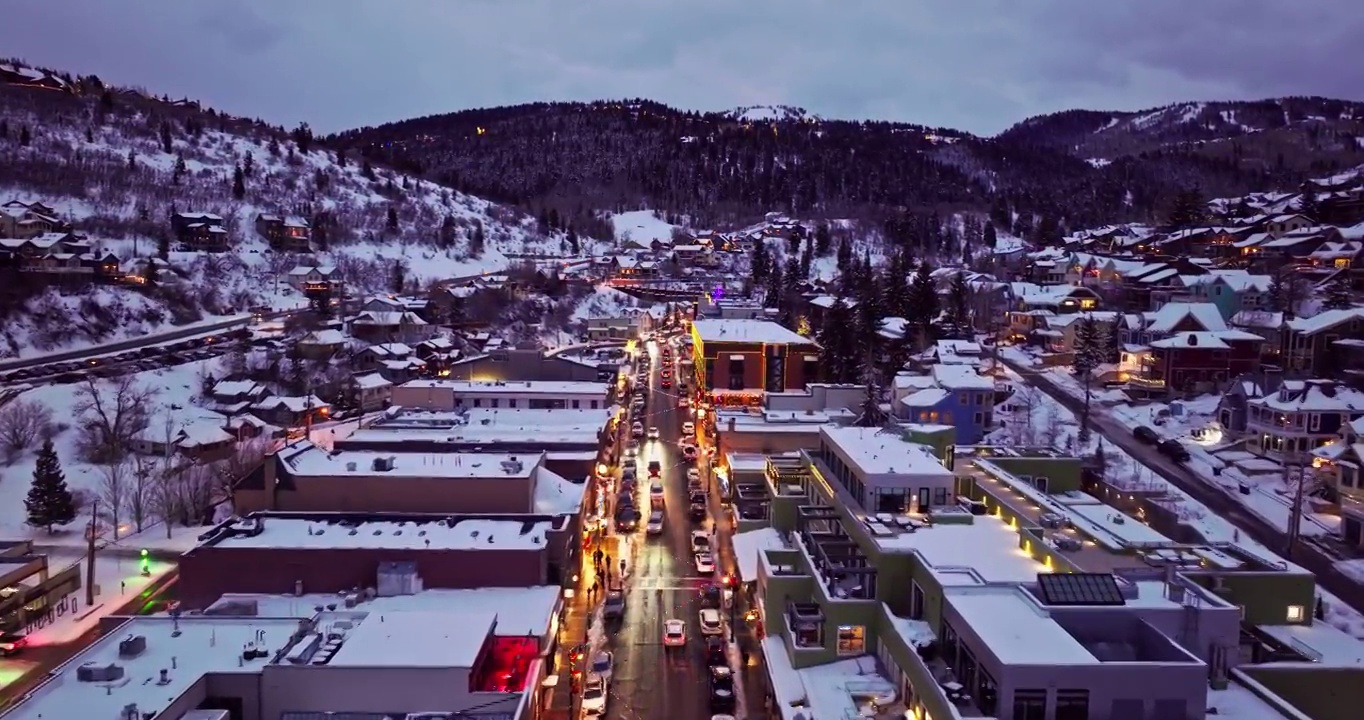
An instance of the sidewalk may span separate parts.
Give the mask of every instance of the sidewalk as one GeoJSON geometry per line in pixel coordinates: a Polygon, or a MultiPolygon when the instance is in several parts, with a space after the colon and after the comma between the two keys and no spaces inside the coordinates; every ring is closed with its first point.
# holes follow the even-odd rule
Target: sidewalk
{"type": "MultiPolygon", "coordinates": [[[[564,618],[560,625],[558,645],[553,672],[559,679],[552,692],[549,707],[541,716],[549,720],[568,720],[574,716],[575,702],[571,679],[572,662],[571,656],[575,647],[591,643],[593,626],[600,628],[601,620],[599,610],[603,589],[594,597],[590,597],[589,589],[599,580],[605,588],[605,579],[598,576],[594,566],[593,554],[599,547],[604,554],[611,555],[613,563],[618,563],[619,538],[613,535],[607,535],[583,554],[583,565],[579,572],[580,580],[573,597],[565,602],[564,618]]],[[[615,570],[618,575],[619,568],[618,564],[615,570]]]]}

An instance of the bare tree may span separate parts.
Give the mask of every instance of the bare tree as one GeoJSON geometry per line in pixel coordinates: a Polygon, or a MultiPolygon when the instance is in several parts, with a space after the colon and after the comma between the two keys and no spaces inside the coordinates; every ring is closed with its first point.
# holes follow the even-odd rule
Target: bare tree
{"type": "Polygon", "coordinates": [[[128,504],[128,497],[132,483],[132,468],[126,457],[112,458],[99,467],[99,482],[97,498],[100,502],[100,508],[111,523],[114,541],[119,539],[123,512],[128,504]]]}
{"type": "Polygon", "coordinates": [[[1014,446],[1029,447],[1035,445],[1038,434],[1036,412],[1040,403],[1037,389],[1030,385],[1019,383],[1008,403],[1011,412],[1008,421],[1009,439],[1014,446]]]}
{"type": "Polygon", "coordinates": [[[126,505],[129,517],[134,524],[137,532],[141,532],[154,510],[154,488],[156,480],[156,462],[147,456],[136,454],[131,456],[132,470],[126,501],[126,505]]]}
{"type": "Polygon", "coordinates": [[[133,376],[122,376],[102,387],[92,376],[77,388],[75,410],[87,432],[82,434],[79,449],[84,457],[91,462],[100,463],[123,457],[134,437],[146,428],[148,419],[148,407],[155,394],[154,390],[138,383],[133,376]]]}
{"type": "Polygon", "coordinates": [[[247,475],[256,469],[265,458],[269,442],[264,438],[254,438],[237,444],[231,456],[210,465],[213,472],[212,497],[214,502],[233,500],[235,487],[247,475]]]}
{"type": "Polygon", "coordinates": [[[206,519],[211,519],[215,502],[214,492],[218,474],[209,465],[194,463],[184,467],[180,473],[176,484],[178,495],[178,514],[181,525],[190,526],[203,524],[206,519]]]}
{"type": "Polygon", "coordinates": [[[16,399],[0,410],[0,443],[3,443],[6,464],[11,464],[27,449],[35,443],[52,421],[52,414],[49,408],[37,400],[16,399]]]}

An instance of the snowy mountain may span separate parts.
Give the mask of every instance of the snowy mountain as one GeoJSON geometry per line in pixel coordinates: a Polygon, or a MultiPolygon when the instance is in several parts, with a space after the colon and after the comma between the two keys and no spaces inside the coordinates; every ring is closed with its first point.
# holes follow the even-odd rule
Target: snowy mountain
{"type": "Polygon", "coordinates": [[[42,202],[78,233],[87,234],[97,254],[114,253],[125,272],[137,274],[153,256],[163,255],[168,267],[154,286],[127,283],[57,287],[26,273],[4,290],[0,356],[42,353],[63,346],[144,334],[164,325],[191,322],[206,316],[239,313],[256,306],[290,307],[303,302],[284,277],[297,265],[332,265],[339,270],[349,289],[357,293],[388,289],[399,263],[408,283],[421,284],[501,270],[511,264],[505,254],[560,252],[567,244],[561,232],[548,233],[526,213],[373,164],[362,158],[319,148],[306,127],[292,132],[200,108],[195,102],[153,98],[141,92],[104,87],[98,78],[71,78],[10,63],[0,81],[0,201],[42,202]],[[209,212],[223,217],[232,249],[224,253],[191,252],[172,243],[169,218],[174,212],[209,212]],[[275,252],[256,231],[255,219],[261,213],[298,216],[313,224],[312,253],[275,252]]]}
{"type": "Polygon", "coordinates": [[[739,107],[729,111],[724,115],[741,122],[818,122],[824,119],[817,115],[810,114],[803,108],[784,105],[758,106],[739,107]]]}

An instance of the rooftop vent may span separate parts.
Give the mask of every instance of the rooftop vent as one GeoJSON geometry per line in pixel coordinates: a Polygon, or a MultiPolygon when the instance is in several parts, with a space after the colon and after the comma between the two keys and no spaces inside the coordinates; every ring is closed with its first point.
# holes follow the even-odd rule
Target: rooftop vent
{"type": "Polygon", "coordinates": [[[125,674],[123,667],[113,663],[101,664],[90,662],[80,665],[77,669],[77,678],[79,682],[102,683],[113,682],[123,679],[125,674]]]}
{"type": "Polygon", "coordinates": [[[146,650],[147,642],[145,636],[141,635],[130,635],[119,642],[118,653],[120,658],[135,658],[141,655],[146,650]]]}
{"type": "Polygon", "coordinates": [[[346,468],[348,472],[355,472],[357,469],[357,463],[353,462],[346,462],[346,468]]]}
{"type": "Polygon", "coordinates": [[[373,459],[372,470],[379,472],[385,472],[392,471],[394,468],[395,457],[391,456],[383,457],[373,459]]]}

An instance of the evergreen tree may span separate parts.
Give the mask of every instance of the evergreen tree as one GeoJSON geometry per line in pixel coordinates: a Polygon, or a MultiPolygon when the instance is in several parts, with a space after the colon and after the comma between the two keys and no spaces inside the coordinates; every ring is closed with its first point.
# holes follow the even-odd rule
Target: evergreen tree
{"type": "Polygon", "coordinates": [[[20,145],[27,148],[31,143],[32,137],[31,133],[27,125],[23,125],[20,129],[19,138],[20,145]]]}
{"type": "Polygon", "coordinates": [[[769,256],[765,240],[760,238],[754,244],[752,251],[751,266],[751,274],[754,281],[758,283],[763,283],[771,269],[771,260],[769,256]]]}
{"type": "Polygon", "coordinates": [[[363,159],[361,171],[362,176],[371,181],[377,180],[377,176],[369,160],[367,159],[363,159]]]}
{"type": "Polygon", "coordinates": [[[884,299],[887,315],[908,318],[911,310],[912,299],[909,281],[909,270],[910,266],[907,256],[907,251],[901,251],[892,256],[887,266],[883,279],[884,299]]]}
{"type": "Polygon", "coordinates": [[[481,220],[476,220],[470,242],[470,252],[475,257],[480,257],[484,250],[486,241],[484,228],[481,220]]]}
{"type": "Polygon", "coordinates": [[[310,127],[307,123],[299,123],[301,124],[292,131],[291,136],[297,146],[300,153],[307,154],[311,147],[314,137],[310,127]]]}
{"type": "Polygon", "coordinates": [[[579,237],[575,229],[571,225],[567,228],[566,235],[566,239],[568,243],[570,252],[575,256],[579,255],[581,252],[581,246],[579,237]]]}
{"type": "Polygon", "coordinates": [[[50,534],[55,526],[68,524],[75,519],[76,513],[74,498],[66,483],[52,439],[47,439],[38,453],[31,486],[25,501],[28,525],[37,528],[45,528],[50,534]]]}
{"type": "Polygon", "coordinates": [[[255,169],[254,164],[254,155],[250,152],[245,152],[242,163],[243,174],[247,177],[252,177],[255,169]]]}
{"type": "Polygon", "coordinates": [[[406,279],[404,263],[400,260],[395,260],[391,268],[390,281],[390,291],[395,294],[401,294],[404,290],[406,286],[406,279]]]}
{"type": "Polygon", "coordinates": [[[173,141],[170,126],[168,122],[163,121],[160,126],[160,142],[164,153],[169,154],[173,153],[173,141]]]}
{"type": "Polygon", "coordinates": [[[1076,330],[1074,346],[1073,372],[1079,376],[1084,392],[1084,405],[1081,413],[1079,438],[1080,442],[1085,442],[1089,439],[1091,430],[1089,425],[1092,380],[1094,370],[1106,361],[1105,355],[1108,345],[1108,327],[1096,321],[1091,314],[1079,320],[1076,330]]]}
{"type": "Polygon", "coordinates": [[[245,175],[242,167],[239,165],[234,169],[232,193],[234,198],[238,200],[243,200],[246,194],[245,181],[245,175]]]}
{"type": "Polygon", "coordinates": [[[869,355],[866,364],[863,369],[863,381],[866,390],[859,415],[855,422],[857,427],[879,427],[886,424],[888,418],[887,414],[880,406],[882,391],[877,372],[869,355]]]}
{"type": "Polygon", "coordinates": [[[932,342],[933,327],[941,311],[940,300],[931,276],[932,269],[928,261],[924,260],[920,264],[910,285],[910,298],[909,309],[911,314],[906,318],[914,329],[917,337],[922,338],[924,342],[932,342]]]}
{"type": "Polygon", "coordinates": [[[177,159],[173,169],[172,178],[172,185],[179,185],[183,176],[187,171],[187,167],[183,156],[177,156],[177,159]]]}
{"type": "Polygon", "coordinates": [[[1183,229],[1197,226],[1206,219],[1206,205],[1198,189],[1190,188],[1181,191],[1176,195],[1166,223],[1173,229],[1183,229]]]}
{"type": "Polygon", "coordinates": [[[777,309],[781,307],[785,284],[784,272],[781,266],[774,266],[767,275],[764,290],[763,307],[771,309],[777,309]]]}
{"type": "Polygon", "coordinates": [[[1284,313],[1287,320],[1295,317],[1297,307],[1303,299],[1304,291],[1304,285],[1301,279],[1297,277],[1294,270],[1288,266],[1281,266],[1272,274],[1270,286],[1267,293],[1269,302],[1274,311],[1284,313]]]}
{"type": "Polygon", "coordinates": [[[1323,308],[1327,310],[1347,309],[1354,305],[1350,283],[1347,277],[1342,273],[1331,280],[1325,289],[1323,300],[1323,308]]]}
{"type": "Polygon", "coordinates": [[[840,273],[846,272],[851,268],[853,259],[852,248],[848,240],[845,237],[839,244],[837,251],[836,262],[836,266],[840,273]]]}
{"type": "Polygon", "coordinates": [[[439,238],[441,246],[447,249],[453,247],[456,237],[456,223],[453,215],[447,214],[443,219],[441,228],[439,234],[439,238]]]}
{"type": "Polygon", "coordinates": [[[1313,186],[1305,182],[1301,189],[1301,194],[1298,205],[1298,212],[1309,219],[1314,222],[1319,222],[1321,211],[1320,201],[1313,186]]]}
{"type": "Polygon", "coordinates": [[[91,128],[87,128],[85,134],[87,144],[88,143],[94,143],[94,138],[93,131],[91,128]]]}
{"type": "Polygon", "coordinates": [[[162,260],[168,260],[170,248],[170,237],[167,231],[163,231],[157,235],[157,256],[162,260]]]}
{"type": "Polygon", "coordinates": [[[993,249],[997,247],[998,243],[997,231],[993,222],[987,222],[984,227],[982,241],[984,245],[993,249]]]}
{"type": "Polygon", "coordinates": [[[815,249],[815,254],[821,257],[827,256],[831,249],[832,238],[830,229],[827,223],[821,222],[816,226],[814,243],[815,249]]]}
{"type": "Polygon", "coordinates": [[[396,232],[399,227],[399,220],[397,211],[395,206],[390,205],[387,210],[387,219],[386,223],[387,227],[390,232],[396,232]]]}
{"type": "Polygon", "coordinates": [[[947,296],[946,310],[947,316],[942,325],[943,333],[962,340],[971,336],[972,326],[969,298],[969,291],[966,284],[964,272],[958,272],[953,275],[947,296]]]}
{"type": "Polygon", "coordinates": [[[854,329],[855,317],[852,309],[840,292],[825,314],[823,323],[816,335],[816,339],[821,349],[821,364],[825,381],[835,383],[849,383],[855,379],[860,360],[857,356],[854,329]]]}
{"type": "Polygon", "coordinates": [[[127,166],[129,170],[136,170],[137,166],[136,157],[136,153],[130,149],[127,156],[127,166]]]}

